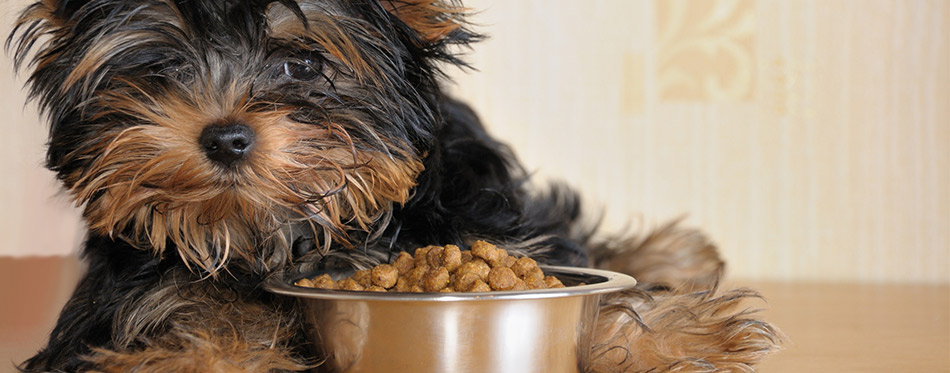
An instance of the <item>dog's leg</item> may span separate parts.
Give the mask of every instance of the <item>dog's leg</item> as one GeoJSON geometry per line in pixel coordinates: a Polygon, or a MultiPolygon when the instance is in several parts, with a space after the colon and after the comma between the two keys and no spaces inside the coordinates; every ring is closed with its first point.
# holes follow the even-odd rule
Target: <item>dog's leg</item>
{"type": "MultiPolygon", "coordinates": [[[[235,298],[216,298],[217,292],[211,296],[202,296],[199,301],[174,310],[161,324],[166,325],[151,332],[137,334],[133,341],[126,343],[116,343],[109,347],[94,348],[84,359],[97,371],[108,372],[253,372],[296,371],[307,369],[301,351],[307,347],[290,312],[282,312],[266,303],[235,298]]],[[[184,289],[166,297],[155,297],[163,302],[187,303],[186,296],[202,293],[188,293],[191,289],[184,289]],[[174,299],[181,292],[186,292],[185,297],[174,299]]],[[[119,323],[120,329],[128,329],[130,325],[119,323]]],[[[149,307],[152,303],[144,302],[141,307],[149,307]]],[[[205,286],[199,282],[190,286],[205,286]]]]}
{"type": "Polygon", "coordinates": [[[728,371],[737,372],[754,371],[753,366],[771,352],[777,349],[783,337],[779,331],[771,325],[754,317],[753,312],[742,307],[742,300],[758,296],[750,290],[732,290],[716,296],[709,292],[700,292],[689,294],[675,294],[668,292],[650,294],[639,289],[608,298],[603,304],[598,322],[598,333],[592,355],[592,371],[599,372],[659,371],[696,372],[728,371]]]}
{"type": "Polygon", "coordinates": [[[185,328],[178,328],[166,335],[149,341],[146,348],[126,351],[116,351],[96,348],[86,359],[93,366],[93,370],[112,373],[131,372],[196,372],[264,372],[297,371],[308,369],[291,356],[286,348],[279,346],[265,346],[249,342],[238,333],[221,335],[213,331],[185,328]]]}
{"type": "Polygon", "coordinates": [[[592,250],[592,258],[596,266],[633,275],[639,283],[636,289],[609,297],[602,303],[594,349],[591,356],[591,370],[596,372],[629,371],[752,371],[754,364],[779,347],[783,339],[781,332],[771,325],[754,317],[754,312],[743,307],[743,301],[759,297],[755,292],[743,289],[717,293],[718,282],[724,267],[715,247],[699,232],[677,228],[673,222],[641,238],[631,238],[602,245],[592,250]]]}

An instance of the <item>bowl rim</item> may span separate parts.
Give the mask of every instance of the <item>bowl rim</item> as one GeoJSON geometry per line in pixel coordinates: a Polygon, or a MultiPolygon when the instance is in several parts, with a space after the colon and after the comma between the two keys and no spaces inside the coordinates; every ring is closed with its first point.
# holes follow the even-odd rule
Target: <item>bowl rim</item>
{"type": "Polygon", "coordinates": [[[310,299],[364,301],[417,301],[442,302],[537,299],[569,297],[616,292],[632,288],[638,283],[633,277],[621,273],[605,270],[579,267],[547,266],[541,265],[546,275],[585,276],[589,278],[605,279],[596,283],[558,288],[514,291],[428,293],[349,291],[299,287],[291,283],[306,276],[302,273],[280,272],[270,276],[265,280],[264,289],[277,294],[310,299]]]}

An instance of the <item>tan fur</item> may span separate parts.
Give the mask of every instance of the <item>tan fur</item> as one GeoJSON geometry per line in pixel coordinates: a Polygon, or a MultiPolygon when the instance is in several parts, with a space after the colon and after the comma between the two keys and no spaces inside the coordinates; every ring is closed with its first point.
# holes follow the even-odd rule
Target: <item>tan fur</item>
{"type": "Polygon", "coordinates": [[[310,48],[306,45],[311,42],[319,44],[328,53],[353,71],[360,82],[364,82],[381,78],[372,73],[372,69],[360,50],[350,38],[339,26],[336,19],[328,14],[328,10],[319,8],[317,4],[307,3],[300,4],[302,10],[307,17],[309,24],[303,24],[299,18],[291,11],[279,3],[273,3],[267,11],[268,26],[270,30],[270,37],[282,40],[302,50],[310,48]]]}
{"type": "MultiPolygon", "coordinates": [[[[298,123],[288,118],[289,111],[269,107],[262,112],[249,107],[242,89],[232,85],[221,92],[210,87],[183,97],[175,92],[147,101],[136,100],[120,92],[99,98],[111,110],[142,119],[144,123],[100,136],[96,145],[88,148],[94,164],[65,180],[78,206],[86,203],[85,216],[92,230],[115,236],[131,224],[136,235],[123,238],[134,243],[144,237],[148,240],[137,245],[163,251],[169,239],[187,262],[212,273],[223,267],[225,260],[233,254],[249,260],[254,253],[254,237],[277,233],[288,221],[316,215],[329,224],[323,227],[326,238],[348,243],[345,231],[352,228],[366,230],[394,203],[405,203],[422,167],[420,160],[412,154],[393,154],[357,149],[343,126],[329,121],[320,125],[298,123]],[[222,121],[239,121],[253,128],[256,134],[255,150],[237,172],[223,172],[206,159],[197,141],[204,125],[222,121]]],[[[388,149],[403,149],[402,144],[394,144],[388,149]]],[[[277,241],[271,244],[285,245],[289,243],[277,241]]]]}
{"type": "Polygon", "coordinates": [[[381,2],[385,8],[419,33],[424,40],[431,42],[440,40],[461,26],[461,16],[469,10],[458,7],[440,0],[390,0],[381,2]]]}
{"type": "Polygon", "coordinates": [[[593,251],[593,259],[598,267],[629,273],[640,281],[636,289],[609,297],[604,301],[598,321],[591,372],[711,372],[715,371],[738,372],[752,372],[755,364],[770,353],[779,349],[785,338],[773,325],[755,318],[755,311],[748,309],[748,301],[759,300],[759,295],[751,290],[741,289],[718,292],[718,283],[724,267],[715,247],[699,232],[680,228],[673,222],[639,238],[630,238],[605,245],[593,251]]]}
{"type": "Polygon", "coordinates": [[[183,373],[228,372],[265,372],[281,370],[291,370],[296,371],[306,369],[284,354],[286,349],[251,346],[237,336],[224,337],[191,330],[189,334],[181,334],[173,341],[169,341],[167,346],[151,346],[143,350],[128,351],[124,353],[99,349],[88,360],[100,368],[92,372],[117,373],[137,372],[142,373],[154,373],[177,372],[183,373]]]}
{"type": "MultiPolygon", "coordinates": [[[[96,77],[92,73],[98,70],[109,60],[137,46],[161,42],[160,36],[153,32],[141,30],[131,30],[105,36],[92,45],[88,46],[85,54],[70,73],[65,82],[63,89],[73,86],[78,82],[83,81],[87,91],[91,90],[98,82],[91,78],[96,77]]],[[[163,23],[181,28],[184,24],[172,4],[157,3],[152,5],[147,9],[142,9],[137,12],[137,17],[147,17],[157,23],[163,23]],[[161,10],[149,11],[154,8],[162,8],[161,10]]]]}
{"type": "Polygon", "coordinates": [[[592,252],[591,256],[594,266],[618,272],[635,274],[640,286],[662,285],[671,287],[680,292],[687,292],[711,289],[717,284],[725,265],[719,257],[715,245],[708,240],[706,236],[697,231],[679,228],[679,220],[669,223],[641,237],[634,237],[613,241],[592,252]]]}
{"type": "Polygon", "coordinates": [[[239,292],[207,281],[194,281],[183,271],[168,274],[162,287],[155,289],[136,302],[119,310],[113,323],[116,332],[113,338],[114,349],[95,349],[84,359],[93,363],[100,372],[265,372],[273,370],[302,370],[307,368],[298,356],[293,356],[292,348],[307,348],[293,341],[298,322],[291,310],[281,310],[269,304],[255,303],[245,300],[239,292]]]}
{"type": "MultiPolygon", "coordinates": [[[[62,19],[55,14],[56,5],[59,0],[44,0],[27,7],[21,14],[17,21],[18,27],[25,27],[48,30],[55,36],[66,34],[67,20],[62,19]]],[[[34,33],[27,33],[20,42],[17,43],[16,48],[15,55],[23,55],[28,50],[34,47],[38,49],[48,50],[49,38],[43,39],[44,33],[40,32],[34,33]]],[[[33,60],[29,63],[37,68],[41,68],[58,59],[62,53],[58,52],[50,52],[45,58],[37,60],[33,60]]],[[[23,62],[23,59],[16,59],[15,64],[18,70],[23,62]]]]}
{"type": "Polygon", "coordinates": [[[715,371],[742,372],[754,371],[753,366],[768,354],[775,351],[782,340],[781,333],[771,325],[755,318],[752,311],[742,308],[743,301],[758,296],[749,290],[732,290],[716,297],[709,292],[678,295],[670,293],[647,295],[618,295],[609,301],[610,306],[603,308],[598,321],[598,335],[594,352],[592,371],[599,372],[661,371],[680,372],[711,372],[715,371]],[[639,316],[639,320],[622,306],[632,306],[639,316]]]}

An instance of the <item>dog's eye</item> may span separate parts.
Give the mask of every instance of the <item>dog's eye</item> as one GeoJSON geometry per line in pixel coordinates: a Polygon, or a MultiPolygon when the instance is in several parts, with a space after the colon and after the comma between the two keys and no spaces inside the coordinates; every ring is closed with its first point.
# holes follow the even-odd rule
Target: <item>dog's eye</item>
{"type": "Polygon", "coordinates": [[[321,64],[316,58],[308,58],[299,60],[285,61],[283,65],[284,74],[293,79],[300,81],[311,81],[322,75],[321,74],[321,64]]]}

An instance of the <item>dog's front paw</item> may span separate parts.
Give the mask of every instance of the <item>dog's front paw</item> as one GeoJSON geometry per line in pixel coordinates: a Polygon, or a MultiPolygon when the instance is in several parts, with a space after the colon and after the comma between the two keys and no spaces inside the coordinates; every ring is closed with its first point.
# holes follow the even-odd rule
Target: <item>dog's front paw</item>
{"type": "Polygon", "coordinates": [[[755,291],[739,289],[716,295],[711,291],[688,294],[674,294],[670,292],[653,293],[637,290],[613,297],[604,302],[598,322],[597,337],[591,357],[591,372],[711,372],[715,371],[742,372],[754,371],[754,365],[767,355],[778,349],[785,337],[772,325],[756,318],[753,311],[739,307],[744,300],[759,298],[755,291]]]}

